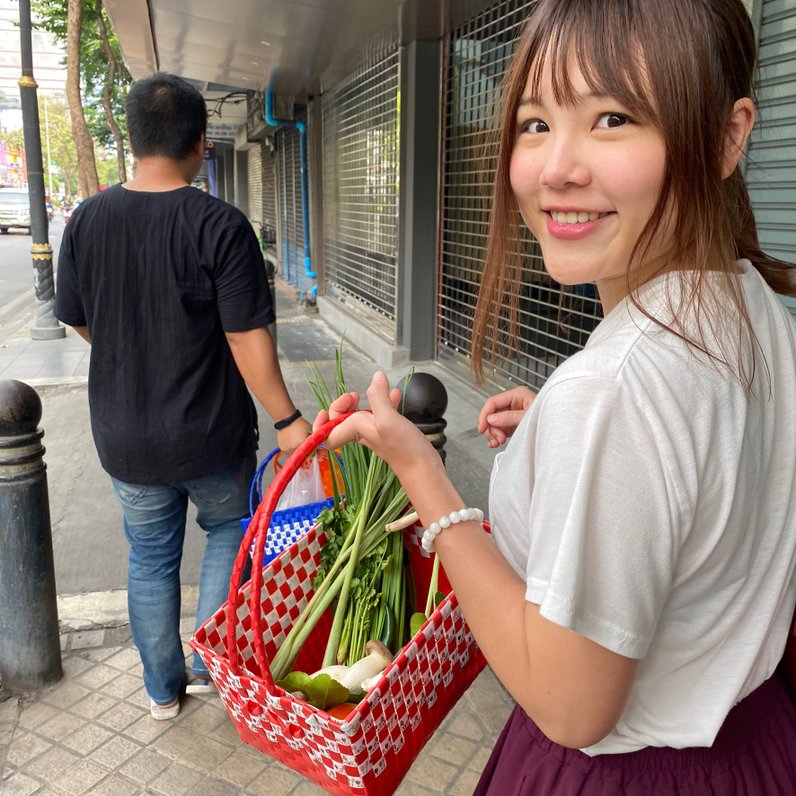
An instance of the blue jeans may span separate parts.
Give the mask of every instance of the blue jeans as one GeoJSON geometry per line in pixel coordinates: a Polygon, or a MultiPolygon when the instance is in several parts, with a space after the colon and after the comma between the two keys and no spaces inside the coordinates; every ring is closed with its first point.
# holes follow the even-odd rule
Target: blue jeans
{"type": "MultiPolygon", "coordinates": [[[[240,519],[249,513],[248,495],[256,464],[256,458],[253,454],[221,473],[173,485],[133,485],[112,478],[114,492],[123,510],[125,534],[130,545],[128,573],[128,611],[133,639],[141,655],[146,691],[157,704],[169,704],[179,695],[185,679],[185,661],[180,638],[180,569],[185,531],[188,499],[197,507],[197,523],[208,534],[200,574],[196,621],[197,628],[227,600],[232,569],[242,538],[240,519]]],[[[195,675],[207,674],[207,670],[200,658],[194,654],[192,670],[195,675]]]]}

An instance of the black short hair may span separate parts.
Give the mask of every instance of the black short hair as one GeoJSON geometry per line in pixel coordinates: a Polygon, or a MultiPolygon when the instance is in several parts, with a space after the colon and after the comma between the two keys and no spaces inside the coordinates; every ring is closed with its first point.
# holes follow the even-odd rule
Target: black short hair
{"type": "Polygon", "coordinates": [[[128,132],[133,153],[136,157],[151,156],[162,156],[178,160],[187,157],[207,128],[207,108],[201,93],[188,82],[170,73],[159,72],[133,83],[128,93],[126,103],[128,132]]]}

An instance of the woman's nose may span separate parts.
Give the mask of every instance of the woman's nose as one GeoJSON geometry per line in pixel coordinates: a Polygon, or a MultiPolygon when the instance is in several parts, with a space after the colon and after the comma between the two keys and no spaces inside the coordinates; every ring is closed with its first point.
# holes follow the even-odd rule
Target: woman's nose
{"type": "Polygon", "coordinates": [[[586,150],[582,143],[578,141],[576,137],[562,135],[551,138],[544,164],[540,176],[541,185],[556,189],[560,189],[572,186],[582,186],[588,184],[591,179],[591,172],[587,162],[586,150]]]}

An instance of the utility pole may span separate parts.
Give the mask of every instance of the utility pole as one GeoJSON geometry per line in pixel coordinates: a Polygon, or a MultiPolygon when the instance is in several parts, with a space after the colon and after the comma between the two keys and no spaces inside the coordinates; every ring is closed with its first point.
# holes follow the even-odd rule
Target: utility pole
{"type": "Polygon", "coordinates": [[[47,95],[45,94],[43,98],[44,102],[45,126],[45,134],[47,153],[48,166],[47,171],[48,175],[49,193],[50,201],[53,201],[52,164],[51,155],[49,129],[48,112],[47,95]]]}
{"type": "Polygon", "coordinates": [[[54,316],[54,298],[53,255],[48,236],[48,219],[46,210],[42,161],[41,140],[37,96],[37,84],[33,76],[30,0],[19,0],[21,56],[22,74],[19,81],[28,177],[28,186],[31,216],[31,246],[36,302],[36,317],[30,328],[31,337],[34,341],[64,338],[66,333],[65,329],[54,316]]]}

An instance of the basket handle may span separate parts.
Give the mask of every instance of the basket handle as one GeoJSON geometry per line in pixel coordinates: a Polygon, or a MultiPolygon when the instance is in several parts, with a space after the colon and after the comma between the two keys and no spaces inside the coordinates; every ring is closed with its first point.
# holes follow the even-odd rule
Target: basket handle
{"type": "Polygon", "coordinates": [[[263,582],[262,563],[267,534],[273,512],[288,483],[306,460],[328,437],[334,428],[354,413],[346,413],[325,423],[310,435],[292,454],[275,476],[256,511],[243,538],[231,575],[229,596],[225,608],[226,628],[225,645],[226,657],[233,669],[240,670],[240,653],[235,640],[238,618],[236,607],[241,583],[241,578],[253,540],[254,542],[249,609],[255,656],[260,675],[268,690],[274,692],[274,684],[266,656],[262,637],[260,615],[260,599],[263,582]]]}

